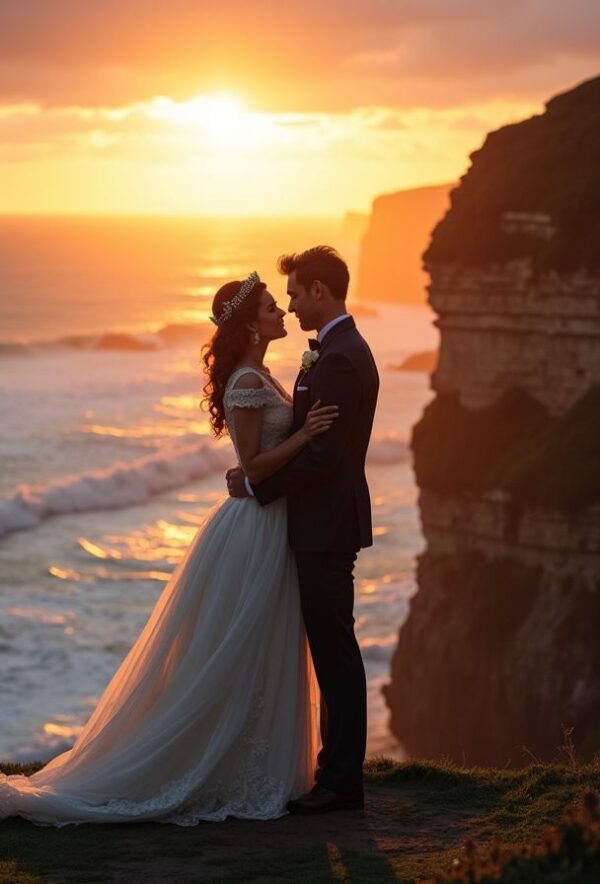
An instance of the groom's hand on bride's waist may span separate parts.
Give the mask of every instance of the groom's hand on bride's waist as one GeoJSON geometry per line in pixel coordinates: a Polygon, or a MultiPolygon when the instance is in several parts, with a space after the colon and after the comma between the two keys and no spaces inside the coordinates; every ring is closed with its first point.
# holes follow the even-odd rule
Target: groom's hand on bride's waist
{"type": "Polygon", "coordinates": [[[243,498],[249,496],[247,486],[245,482],[245,476],[243,470],[236,466],[235,468],[229,469],[226,474],[226,479],[229,496],[237,498],[243,498]]]}

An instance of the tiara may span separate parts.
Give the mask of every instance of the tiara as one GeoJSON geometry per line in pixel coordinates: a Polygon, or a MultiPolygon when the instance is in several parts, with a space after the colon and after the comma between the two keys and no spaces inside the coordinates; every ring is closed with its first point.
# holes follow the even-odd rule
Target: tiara
{"type": "Polygon", "coordinates": [[[256,284],[261,282],[260,278],[257,272],[253,271],[244,281],[236,295],[230,300],[224,303],[221,315],[217,319],[213,314],[209,318],[215,325],[220,326],[225,323],[253,289],[256,284]]]}

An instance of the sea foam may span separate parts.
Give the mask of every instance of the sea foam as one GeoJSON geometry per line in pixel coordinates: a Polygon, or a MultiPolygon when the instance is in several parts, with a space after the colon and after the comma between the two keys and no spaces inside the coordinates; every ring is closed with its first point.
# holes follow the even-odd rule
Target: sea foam
{"type": "MultiPolygon", "coordinates": [[[[48,516],[78,512],[124,508],[143,503],[154,496],[226,469],[233,464],[234,457],[231,446],[217,447],[215,443],[204,441],[163,451],[128,462],[117,462],[107,469],[60,477],[42,485],[21,484],[11,496],[0,500],[0,537],[9,532],[33,528],[48,516]]],[[[369,463],[384,465],[405,462],[409,455],[407,444],[404,438],[394,433],[384,433],[373,438],[368,453],[369,463]]]]}
{"type": "Polygon", "coordinates": [[[44,518],[53,515],[95,510],[116,509],[143,503],[154,496],[231,467],[234,458],[230,446],[216,448],[214,443],[205,441],[150,455],[128,462],[119,462],[104,470],[62,477],[43,485],[20,485],[12,496],[0,500],[0,536],[11,531],[33,528],[44,518]]]}
{"type": "Polygon", "coordinates": [[[374,435],[371,440],[368,452],[368,461],[373,464],[384,465],[406,462],[410,456],[409,448],[405,437],[393,431],[374,435]]]}
{"type": "Polygon", "coordinates": [[[190,323],[168,324],[154,331],[146,331],[132,332],[108,330],[95,334],[68,335],[49,340],[43,339],[28,341],[20,341],[0,340],[0,358],[20,356],[40,356],[50,352],[65,350],[79,351],[84,350],[94,350],[136,352],[158,350],[192,340],[202,340],[206,335],[207,324],[199,322],[190,323]]]}

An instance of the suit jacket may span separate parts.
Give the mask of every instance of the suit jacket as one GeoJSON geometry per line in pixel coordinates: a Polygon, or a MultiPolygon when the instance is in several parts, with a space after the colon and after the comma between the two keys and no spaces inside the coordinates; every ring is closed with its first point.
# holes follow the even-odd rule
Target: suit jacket
{"type": "Polygon", "coordinates": [[[282,496],[288,497],[288,529],[291,548],[297,551],[354,550],[372,545],[372,532],[370,496],[365,474],[365,460],[373,423],[379,386],[379,375],[369,347],[358,331],[353,318],[349,317],[338,323],[326,334],[321,344],[318,358],[307,372],[300,372],[294,387],[294,411],[293,430],[299,429],[304,423],[308,410],[318,398],[323,405],[338,404],[339,414],[329,430],[313,440],[290,462],[274,474],[252,488],[259,503],[265,505],[282,496]]]}

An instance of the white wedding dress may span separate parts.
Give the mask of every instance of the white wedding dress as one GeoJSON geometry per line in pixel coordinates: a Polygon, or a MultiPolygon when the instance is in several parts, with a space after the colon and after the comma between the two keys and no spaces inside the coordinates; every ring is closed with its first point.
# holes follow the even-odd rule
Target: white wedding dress
{"type": "MultiPolygon", "coordinates": [[[[284,815],[286,802],[312,786],[318,743],[318,693],[301,616],[295,559],[288,545],[286,499],[261,507],[254,498],[228,499],[210,512],[158,600],[142,632],[106,688],[98,704],[73,747],[57,756],[31,777],[0,774],[0,818],[18,815],[42,826],[151,820],[188,826],[227,818],[268,819],[284,815]]],[[[288,436],[292,419],[291,399],[262,374],[262,389],[234,390],[236,379],[252,368],[242,367],[231,374],[223,401],[227,425],[237,452],[231,412],[234,407],[263,407],[262,449],[273,448],[288,436]]]]}

